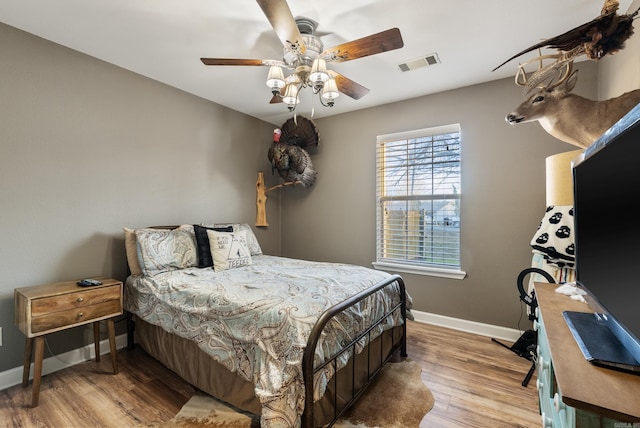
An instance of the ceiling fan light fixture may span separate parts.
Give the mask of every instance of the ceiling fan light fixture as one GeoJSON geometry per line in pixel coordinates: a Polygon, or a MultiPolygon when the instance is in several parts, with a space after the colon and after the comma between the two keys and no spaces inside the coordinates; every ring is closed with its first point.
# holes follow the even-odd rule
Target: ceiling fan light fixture
{"type": "Polygon", "coordinates": [[[298,96],[298,89],[297,85],[289,83],[286,87],[285,93],[283,97],[283,102],[287,104],[290,111],[294,111],[296,105],[299,101],[298,96]]]}
{"type": "Polygon", "coordinates": [[[281,66],[271,66],[269,70],[268,77],[266,83],[271,89],[274,95],[278,94],[283,87],[285,87],[285,83],[284,76],[281,66]]]}
{"type": "Polygon", "coordinates": [[[353,99],[357,100],[368,93],[369,89],[328,68],[326,62],[345,62],[401,48],[404,44],[399,28],[393,28],[325,49],[324,44],[316,32],[318,23],[308,18],[303,17],[293,18],[286,0],[257,0],[265,15],[283,46],[283,60],[220,58],[200,58],[203,64],[214,66],[270,66],[266,83],[273,95],[269,104],[285,103],[292,112],[299,102],[298,93],[305,88],[310,88],[323,106],[332,107],[336,98],[342,93],[353,99]]]}
{"type": "Polygon", "coordinates": [[[315,87],[317,85],[322,86],[330,77],[327,72],[326,63],[324,59],[320,58],[316,58],[313,62],[309,78],[315,87]]]}
{"type": "Polygon", "coordinates": [[[334,100],[341,94],[338,90],[336,82],[334,78],[330,78],[324,85],[321,95],[321,97],[326,103],[331,108],[334,104],[334,100]]]}

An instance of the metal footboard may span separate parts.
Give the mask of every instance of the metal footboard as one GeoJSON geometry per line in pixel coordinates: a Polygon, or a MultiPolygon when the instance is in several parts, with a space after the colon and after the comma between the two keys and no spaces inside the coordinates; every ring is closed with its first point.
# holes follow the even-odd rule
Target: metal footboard
{"type": "MultiPolygon", "coordinates": [[[[324,312],[312,330],[303,355],[302,368],[303,372],[305,395],[305,408],[302,417],[302,427],[309,428],[314,428],[314,375],[328,365],[333,364],[335,373],[337,369],[337,358],[344,353],[350,351],[355,360],[355,346],[360,340],[367,337],[367,343],[371,344],[371,332],[388,318],[392,316],[399,310],[403,321],[401,328],[402,336],[399,342],[392,335],[392,347],[388,355],[381,355],[381,365],[371,372],[370,362],[370,355],[367,356],[367,379],[359,389],[353,393],[351,398],[341,409],[337,409],[337,386],[334,392],[334,418],[327,426],[331,427],[358,399],[364,392],[376,375],[394,354],[399,350],[402,357],[407,357],[406,344],[406,328],[407,310],[405,285],[403,279],[398,275],[394,275],[384,280],[344,301],[333,306],[324,312]],[[342,312],[371,295],[387,287],[393,286],[394,282],[398,284],[400,302],[394,306],[342,348],[327,361],[317,367],[314,367],[314,358],[317,345],[322,332],[329,321],[342,312]]],[[[356,363],[351,365],[351,377],[355,379],[356,363]]],[[[334,379],[337,384],[337,375],[334,374],[334,379]]],[[[380,350],[382,354],[383,348],[381,344],[380,350]]],[[[355,380],[352,385],[355,389],[355,380]]],[[[371,352],[370,348],[367,352],[371,352]]]]}

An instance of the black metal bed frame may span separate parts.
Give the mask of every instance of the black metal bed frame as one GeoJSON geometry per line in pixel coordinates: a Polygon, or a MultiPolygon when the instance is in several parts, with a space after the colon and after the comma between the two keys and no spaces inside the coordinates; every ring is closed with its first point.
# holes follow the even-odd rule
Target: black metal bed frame
{"type": "MultiPolygon", "coordinates": [[[[315,325],[308,340],[303,356],[302,365],[305,394],[305,408],[302,417],[302,427],[309,428],[314,428],[314,408],[313,403],[314,375],[328,365],[333,364],[335,374],[337,370],[337,358],[344,353],[351,351],[351,355],[355,358],[355,346],[362,339],[367,337],[367,343],[371,344],[371,333],[373,329],[400,310],[403,323],[401,328],[402,332],[401,339],[397,344],[392,332],[392,347],[387,356],[383,355],[383,345],[380,346],[381,365],[371,372],[370,358],[371,347],[367,347],[367,379],[357,391],[353,391],[351,399],[338,411],[337,406],[337,373],[333,377],[335,384],[333,401],[334,413],[334,419],[328,424],[329,428],[357,401],[380,371],[399,349],[401,357],[407,357],[406,342],[406,324],[407,316],[406,293],[404,281],[399,275],[393,275],[388,278],[340,303],[333,306],[325,311],[315,325]],[[375,322],[355,337],[338,351],[328,360],[314,368],[314,360],[316,348],[323,329],[334,317],[371,295],[395,283],[398,283],[400,302],[392,307],[375,322]]],[[[356,364],[351,364],[351,371],[352,384],[355,389],[355,376],[356,364]]]]}

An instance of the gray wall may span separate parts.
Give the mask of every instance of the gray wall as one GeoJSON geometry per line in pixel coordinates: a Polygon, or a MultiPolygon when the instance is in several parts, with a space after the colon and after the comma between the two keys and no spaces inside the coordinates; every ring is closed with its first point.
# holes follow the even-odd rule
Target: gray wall
{"type": "MultiPolygon", "coordinates": [[[[24,337],[13,323],[13,289],[18,287],[99,275],[126,278],[126,264],[122,228],[207,221],[226,221],[255,222],[255,186],[257,171],[270,169],[266,154],[271,141],[273,126],[98,60],[0,24],[0,197],[1,205],[0,234],[2,241],[0,248],[0,325],[3,330],[3,343],[0,349],[0,372],[22,365],[24,337]]],[[[275,192],[269,195],[268,212],[271,228],[255,231],[266,253],[279,254],[279,198],[275,192]]],[[[69,332],[59,333],[49,341],[54,353],[70,350],[91,342],[85,329],[79,328],[69,332]]],[[[276,184],[269,173],[267,185],[276,184]]]]}
{"type": "MultiPolygon", "coordinates": [[[[532,252],[529,243],[541,220],[545,207],[545,158],[553,154],[578,148],[549,136],[538,123],[521,124],[511,128],[504,120],[505,115],[521,102],[521,88],[515,86],[512,78],[496,81],[323,119],[316,120],[321,140],[317,152],[312,158],[319,175],[316,185],[309,190],[295,189],[284,194],[282,207],[283,225],[282,247],[283,255],[319,260],[348,262],[368,266],[375,260],[375,147],[377,135],[460,122],[462,131],[462,164],[461,243],[462,268],[468,273],[465,280],[452,280],[429,276],[402,274],[417,310],[484,323],[515,328],[521,316],[516,280],[519,271],[531,265],[532,252]]],[[[596,95],[596,64],[590,63],[581,67],[576,92],[592,98],[596,95]]]]}

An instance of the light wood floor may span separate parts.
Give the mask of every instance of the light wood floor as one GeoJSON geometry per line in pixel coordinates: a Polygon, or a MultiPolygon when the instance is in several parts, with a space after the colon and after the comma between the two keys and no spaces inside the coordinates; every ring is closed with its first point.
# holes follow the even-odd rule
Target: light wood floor
{"type": "MultiPolygon", "coordinates": [[[[192,394],[194,389],[139,349],[132,351],[121,350],[118,354],[120,372],[117,376],[111,375],[110,358],[104,358],[98,363],[90,361],[43,377],[38,408],[31,408],[31,387],[24,388],[20,385],[0,391],[0,427],[122,427],[165,421],[173,417],[192,394]]],[[[485,337],[429,325],[410,322],[408,326],[409,337],[408,348],[409,357],[421,363],[423,368],[423,380],[435,396],[435,407],[424,418],[420,427],[452,428],[469,427],[487,428],[510,427],[540,427],[535,375],[526,389],[520,385],[531,364],[485,337]]]]}

